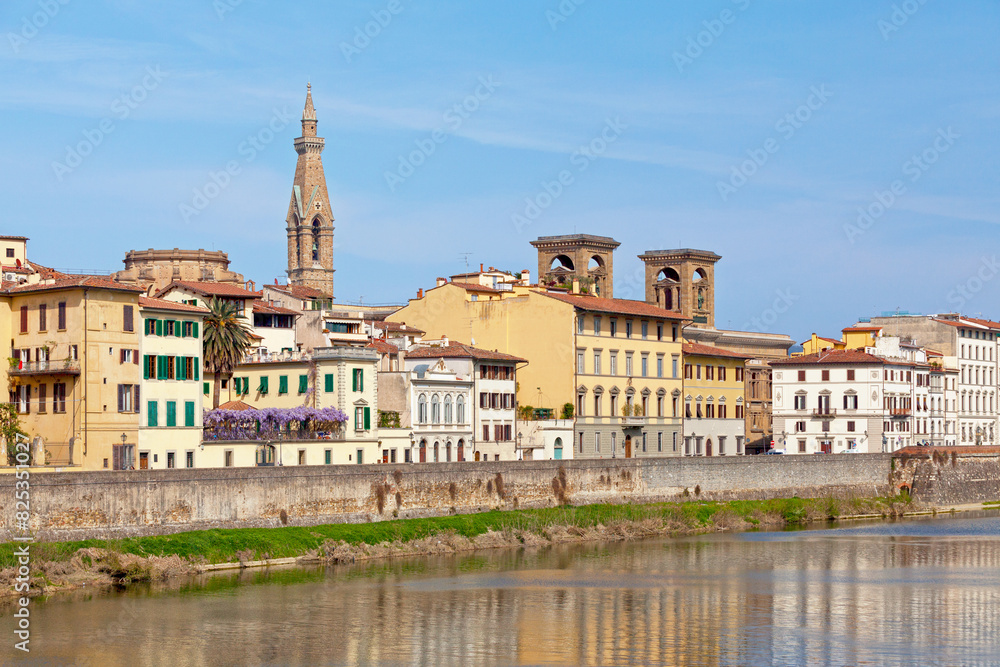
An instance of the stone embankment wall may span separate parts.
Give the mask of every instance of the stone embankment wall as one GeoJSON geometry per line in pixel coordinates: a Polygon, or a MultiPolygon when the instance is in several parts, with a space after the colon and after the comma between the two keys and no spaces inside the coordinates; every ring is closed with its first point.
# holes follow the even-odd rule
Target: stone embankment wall
{"type": "MultiPolygon", "coordinates": [[[[857,455],[635,459],[344,466],[322,466],[32,474],[30,481],[30,516],[37,540],[49,540],[165,533],[214,527],[250,527],[369,521],[504,509],[604,502],[643,502],[685,499],[753,499],[790,496],[875,495],[890,492],[890,455],[857,455]]],[[[0,540],[10,539],[15,517],[14,475],[0,475],[0,540]]]]}
{"type": "Polygon", "coordinates": [[[913,496],[923,502],[939,506],[994,501],[1000,501],[1000,447],[911,447],[895,452],[892,468],[892,484],[897,490],[906,487],[913,496]]]}

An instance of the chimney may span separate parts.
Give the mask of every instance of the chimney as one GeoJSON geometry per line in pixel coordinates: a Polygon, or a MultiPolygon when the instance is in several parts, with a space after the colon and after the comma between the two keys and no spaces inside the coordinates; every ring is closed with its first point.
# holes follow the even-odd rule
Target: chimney
{"type": "Polygon", "coordinates": [[[480,269],[479,270],[481,274],[484,270],[484,265],[482,262],[480,265],[480,269]]]}
{"type": "Polygon", "coordinates": [[[439,287],[443,285],[447,284],[448,280],[446,278],[442,277],[438,277],[436,280],[436,287],[439,287]]]}
{"type": "Polygon", "coordinates": [[[419,288],[417,292],[417,299],[422,299],[423,297],[423,289],[421,288],[419,288]]]}
{"type": "Polygon", "coordinates": [[[578,278],[574,276],[572,284],[572,294],[580,294],[580,283],[578,278]]]}
{"type": "Polygon", "coordinates": [[[531,285],[531,275],[530,271],[526,269],[527,270],[522,270],[521,275],[521,280],[524,285],[531,285]]]}
{"type": "Polygon", "coordinates": [[[442,340],[441,338],[443,348],[444,347],[448,347],[450,344],[449,340],[446,336],[442,336],[442,340]]]}

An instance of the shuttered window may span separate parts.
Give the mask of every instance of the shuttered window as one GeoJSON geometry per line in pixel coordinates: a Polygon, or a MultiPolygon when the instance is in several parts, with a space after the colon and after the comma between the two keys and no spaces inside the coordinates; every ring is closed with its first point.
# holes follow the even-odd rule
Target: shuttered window
{"type": "Polygon", "coordinates": [[[324,388],[325,392],[330,393],[334,392],[334,378],[333,374],[326,374],[324,380],[324,388]]]}
{"type": "Polygon", "coordinates": [[[176,427],[176,401],[166,401],[166,427],[176,427]]]}
{"type": "Polygon", "coordinates": [[[147,427],[154,427],[158,426],[158,403],[155,401],[149,401],[147,404],[147,427]]]}
{"type": "Polygon", "coordinates": [[[279,378],[279,390],[278,388],[279,395],[283,395],[288,393],[288,376],[282,374],[279,378]]]}
{"type": "Polygon", "coordinates": [[[184,425],[187,427],[193,427],[195,424],[195,403],[192,401],[185,401],[185,408],[184,425]]]}
{"type": "Polygon", "coordinates": [[[307,393],[308,389],[308,375],[300,375],[299,378],[298,393],[303,394],[307,393]]]}

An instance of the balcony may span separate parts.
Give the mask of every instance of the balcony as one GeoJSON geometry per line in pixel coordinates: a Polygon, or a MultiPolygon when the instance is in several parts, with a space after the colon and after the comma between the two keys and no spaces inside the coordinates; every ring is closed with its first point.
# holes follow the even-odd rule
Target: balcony
{"type": "Polygon", "coordinates": [[[9,371],[9,375],[16,376],[57,375],[68,375],[79,376],[81,372],[80,367],[80,361],[72,359],[64,359],[62,360],[52,360],[29,362],[18,361],[13,364],[9,371]]]}
{"type": "Polygon", "coordinates": [[[906,407],[893,407],[888,410],[892,418],[905,418],[911,416],[912,412],[912,408],[906,407]]]}
{"type": "Polygon", "coordinates": [[[627,417],[622,417],[622,426],[627,428],[628,427],[638,427],[640,428],[646,425],[646,416],[629,416],[627,417]]]}
{"type": "Polygon", "coordinates": [[[835,418],[837,414],[837,409],[828,408],[824,407],[825,408],[817,408],[813,409],[812,414],[812,418],[821,418],[826,419],[835,418]]]}

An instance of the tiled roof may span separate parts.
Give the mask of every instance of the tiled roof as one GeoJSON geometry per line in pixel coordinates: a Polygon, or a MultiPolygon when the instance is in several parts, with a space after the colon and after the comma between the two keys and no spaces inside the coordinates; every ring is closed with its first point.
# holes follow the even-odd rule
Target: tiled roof
{"type": "Polygon", "coordinates": [[[176,287],[183,288],[205,296],[210,296],[229,297],[241,299],[257,299],[261,297],[263,293],[250,291],[242,287],[228,283],[181,281],[176,281],[158,291],[155,296],[160,297],[176,287]]]}
{"type": "Polygon", "coordinates": [[[881,365],[889,362],[884,359],[860,350],[828,350],[826,351],[792,358],[773,360],[769,362],[771,366],[822,365],[839,365],[848,364],[852,365],[877,364],[881,365]]]}
{"type": "Polygon", "coordinates": [[[374,349],[381,354],[399,354],[399,348],[381,339],[371,339],[367,346],[374,349]]]}
{"type": "Polygon", "coordinates": [[[964,320],[992,329],[1000,330],[1000,323],[984,319],[967,317],[963,317],[964,320]]]}
{"type": "Polygon", "coordinates": [[[696,343],[683,343],[682,350],[684,355],[694,355],[723,357],[745,359],[751,358],[751,355],[747,355],[702,344],[696,343]]]}
{"type": "Polygon", "coordinates": [[[266,301],[256,300],[252,304],[254,313],[271,314],[298,316],[301,314],[297,311],[267,303],[266,301]]]}
{"type": "Polygon", "coordinates": [[[233,401],[229,401],[220,405],[218,409],[243,411],[247,410],[256,409],[251,405],[239,400],[235,400],[233,401]]]}
{"type": "Polygon", "coordinates": [[[211,311],[205,308],[156,298],[141,296],[139,298],[139,304],[141,308],[146,308],[162,310],[207,314],[211,311]]]}
{"type": "Polygon", "coordinates": [[[503,353],[482,349],[451,341],[447,347],[419,347],[406,353],[408,358],[426,358],[430,359],[447,358],[469,358],[480,360],[507,361],[517,363],[527,363],[526,359],[503,353]]]}
{"type": "Polygon", "coordinates": [[[11,235],[0,235],[0,239],[5,240],[11,240],[26,241],[30,239],[28,237],[11,235]]]}
{"type": "Polygon", "coordinates": [[[4,266],[0,268],[5,272],[11,272],[21,274],[31,274],[35,272],[23,266],[4,266]]]}
{"type": "Polygon", "coordinates": [[[299,285],[276,284],[265,286],[283,292],[300,299],[327,299],[332,298],[332,296],[314,288],[299,285]]]}
{"type": "Polygon", "coordinates": [[[7,289],[6,291],[13,294],[38,291],[72,289],[77,288],[96,288],[135,293],[144,293],[145,289],[139,286],[116,282],[107,277],[93,276],[77,276],[57,279],[50,283],[40,283],[28,285],[21,285],[7,289]]]}
{"type": "Polygon", "coordinates": [[[493,293],[500,293],[500,290],[490,287],[478,284],[457,282],[446,283],[469,291],[493,293]]]}
{"type": "Polygon", "coordinates": [[[572,305],[585,311],[666,319],[677,320],[687,320],[681,314],[654,306],[642,301],[608,298],[564,293],[540,292],[546,296],[572,305]]]}
{"type": "Polygon", "coordinates": [[[41,276],[42,280],[69,278],[73,276],[63,273],[29,260],[27,263],[41,276]]]}
{"type": "Polygon", "coordinates": [[[425,334],[426,332],[413,326],[408,325],[404,322],[378,321],[373,321],[372,323],[375,327],[387,332],[394,333],[421,334],[425,334]]]}

